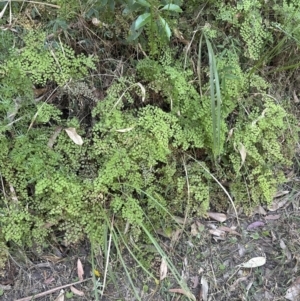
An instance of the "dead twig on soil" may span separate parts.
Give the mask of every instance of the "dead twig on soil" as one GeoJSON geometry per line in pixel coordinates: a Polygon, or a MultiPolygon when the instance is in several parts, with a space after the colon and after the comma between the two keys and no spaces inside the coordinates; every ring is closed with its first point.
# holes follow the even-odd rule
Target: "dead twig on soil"
{"type": "Polygon", "coordinates": [[[87,278],[87,279],[69,284],[64,285],[62,286],[51,289],[45,292],[39,293],[38,294],[27,297],[21,299],[15,300],[18,301],[28,301],[33,300],[37,298],[42,297],[65,288],[78,284],[85,282],[92,279],[93,278],[87,278]]]}

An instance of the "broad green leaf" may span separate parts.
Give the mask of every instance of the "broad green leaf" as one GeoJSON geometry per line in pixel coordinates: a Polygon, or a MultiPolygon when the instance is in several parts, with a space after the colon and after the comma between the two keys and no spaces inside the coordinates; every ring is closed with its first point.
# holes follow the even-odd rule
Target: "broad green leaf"
{"type": "Polygon", "coordinates": [[[166,10],[178,12],[182,12],[182,10],[178,5],[172,4],[168,4],[166,5],[159,10],[166,10]]]}
{"type": "Polygon", "coordinates": [[[169,26],[165,19],[160,16],[159,16],[161,24],[165,31],[167,35],[168,39],[170,39],[171,35],[171,31],[169,26]]]}
{"type": "Polygon", "coordinates": [[[134,21],[131,26],[129,31],[129,35],[127,39],[128,42],[131,42],[137,39],[142,32],[143,30],[143,28],[139,28],[138,30],[135,30],[135,22],[137,21],[134,21]]]}
{"type": "Polygon", "coordinates": [[[131,5],[127,5],[122,12],[123,15],[128,15],[130,14],[141,7],[140,6],[136,1],[135,3],[131,5]]]}
{"type": "Polygon", "coordinates": [[[135,30],[138,30],[139,29],[148,23],[151,19],[151,14],[149,13],[145,13],[141,15],[136,19],[135,24],[135,30]]]}
{"type": "Polygon", "coordinates": [[[138,3],[143,6],[147,7],[151,7],[151,4],[145,0],[137,0],[137,4],[138,3]]]}

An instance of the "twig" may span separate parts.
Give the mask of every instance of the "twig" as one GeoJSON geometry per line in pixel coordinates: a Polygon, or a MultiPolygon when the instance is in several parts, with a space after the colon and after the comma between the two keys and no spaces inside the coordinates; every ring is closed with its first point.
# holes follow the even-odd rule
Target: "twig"
{"type": "Polygon", "coordinates": [[[101,299],[103,296],[106,283],[107,274],[109,262],[109,259],[111,247],[112,235],[112,231],[114,220],[114,215],[112,218],[110,232],[108,248],[107,256],[106,260],[104,276],[103,281],[103,287],[101,291],[101,299]]]}
{"type": "Polygon", "coordinates": [[[62,289],[65,288],[78,284],[85,282],[92,279],[93,278],[87,278],[87,279],[69,284],[68,284],[58,287],[51,289],[45,292],[44,292],[34,295],[20,299],[16,300],[17,301],[29,301],[37,298],[42,297],[62,289]]]}

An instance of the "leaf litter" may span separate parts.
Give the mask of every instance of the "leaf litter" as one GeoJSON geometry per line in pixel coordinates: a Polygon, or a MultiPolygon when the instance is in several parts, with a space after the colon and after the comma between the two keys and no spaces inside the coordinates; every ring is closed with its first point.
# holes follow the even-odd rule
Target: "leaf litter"
{"type": "MultiPolygon", "coordinates": [[[[236,218],[227,216],[227,220],[222,222],[202,219],[195,219],[190,223],[185,224],[184,229],[179,231],[175,229],[169,237],[161,236],[160,244],[170,260],[177,268],[184,285],[179,285],[161,257],[157,269],[160,281],[158,285],[152,279],[135,280],[138,288],[141,283],[149,287],[149,294],[144,293],[142,301],[154,300],[159,301],[169,300],[174,293],[174,301],[182,295],[191,300],[205,300],[205,279],[208,285],[207,300],[221,301],[226,300],[297,300],[300,292],[299,283],[295,280],[299,272],[300,259],[296,251],[300,249],[300,242],[299,225],[300,215],[298,211],[292,211],[291,206],[272,212],[268,211],[264,217],[264,221],[260,220],[265,226],[255,228],[257,236],[253,237],[252,233],[246,229],[253,223],[254,216],[248,218],[240,214],[241,227],[236,226],[236,218]],[[270,220],[267,216],[275,216],[276,218],[270,220]],[[157,285],[159,289],[155,289],[157,285]]],[[[123,290],[128,291],[130,286],[125,277],[117,277],[118,289],[109,281],[103,297],[105,301],[121,299],[125,301],[133,300],[132,295],[124,296],[123,290]]],[[[74,272],[78,278],[84,277],[84,269],[80,259],[74,272]]],[[[85,294],[84,296],[78,296],[83,300],[91,300],[91,296],[88,290],[83,290],[76,285],[77,290],[85,294]]],[[[52,278],[48,273],[48,278],[43,277],[41,282],[40,291],[45,293],[45,279],[52,278]]],[[[59,261],[47,261],[54,267],[65,263],[59,261]]],[[[57,276],[49,285],[59,288],[57,276]]],[[[90,292],[94,291],[92,282],[88,281],[84,286],[90,286],[90,292]]],[[[71,275],[70,271],[74,269],[74,260],[67,275],[71,275]]],[[[75,286],[69,281],[70,285],[74,295],[77,295],[73,290],[75,286]]],[[[17,291],[13,290],[5,291],[6,295],[17,291]]],[[[124,257],[125,262],[130,266],[130,260],[124,257]]],[[[40,269],[47,271],[50,268],[41,266],[40,269]]],[[[263,216],[262,211],[256,214],[263,216]]],[[[56,273],[52,275],[62,275],[62,273],[56,273]]],[[[11,298],[10,300],[18,300],[18,298],[11,298]]],[[[50,299],[40,299],[45,301],[50,299]]]]}

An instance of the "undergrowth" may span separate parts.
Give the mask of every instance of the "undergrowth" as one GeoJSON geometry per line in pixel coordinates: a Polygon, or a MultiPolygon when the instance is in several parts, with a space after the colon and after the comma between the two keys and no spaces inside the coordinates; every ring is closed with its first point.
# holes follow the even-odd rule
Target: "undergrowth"
{"type": "Polygon", "coordinates": [[[104,18],[95,30],[95,34],[125,46],[134,45],[143,51],[143,59],[132,58],[133,68],[115,80],[105,92],[106,97],[100,101],[75,93],[75,89],[70,93],[74,106],[61,105],[60,101],[34,99],[33,90],[47,85],[63,91],[77,84],[85,89],[92,80],[89,76],[90,71],[96,78],[101,67],[94,56],[76,52],[69,44],[68,28],[61,28],[67,39],[63,40],[57,32],[50,38],[43,29],[32,29],[17,37],[9,32],[3,33],[0,40],[0,125],[1,227],[1,241],[12,241],[21,245],[45,245],[51,234],[64,232],[64,244],[75,243],[87,236],[92,241],[104,246],[107,222],[113,218],[116,228],[124,234],[124,244],[138,241],[151,242],[146,232],[154,233],[157,229],[173,229],[174,223],[173,216],[204,216],[209,209],[224,209],[229,201],[207,171],[228,184],[228,189],[236,205],[249,212],[258,204],[270,204],[278,186],[285,182],[284,168],[291,166],[298,130],[296,121],[282,101],[274,99],[269,93],[272,86],[257,68],[272,60],[281,50],[276,48],[276,53],[266,52],[266,46],[287,36],[289,43],[298,39],[299,32],[292,26],[294,18],[283,21],[286,14],[299,15],[292,10],[299,5],[297,1],[285,2],[274,7],[274,20],[261,14],[262,8],[268,12],[265,2],[257,0],[238,3],[212,3],[206,10],[210,19],[203,28],[197,27],[194,32],[195,39],[200,39],[199,32],[205,33],[207,48],[197,57],[198,66],[194,65],[196,47],[188,62],[180,44],[170,49],[168,45],[172,29],[179,25],[176,21],[182,5],[189,12],[198,5],[195,1],[170,3],[166,1],[138,1],[137,5],[101,0],[95,7],[106,7],[100,15],[91,7],[78,5],[77,1],[61,2],[56,17],[69,21],[79,14],[89,22],[93,18],[104,18]],[[65,132],[65,128],[76,128],[77,133],[83,137],[83,145],[75,144],[65,132]],[[217,127],[213,120],[213,107],[219,107],[217,127]],[[87,112],[88,117],[79,119],[86,107],[92,108],[92,113],[87,112]],[[112,33],[123,35],[129,30],[129,39],[117,38],[112,33]],[[215,29],[225,23],[224,32],[215,29]],[[231,34],[236,37],[229,44],[231,34]],[[119,21],[124,25],[116,29],[119,21]],[[263,57],[264,52],[269,53],[269,57],[263,57]]]}

